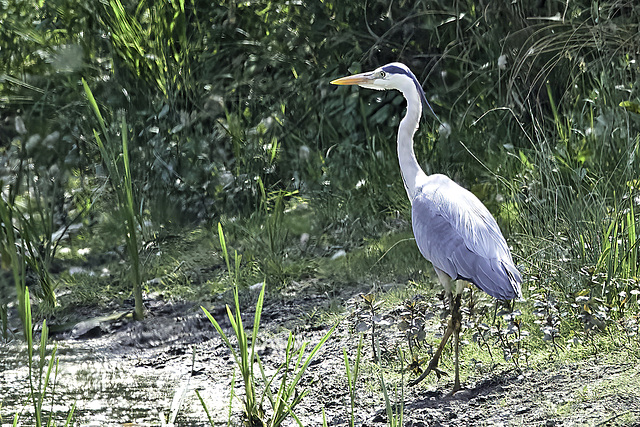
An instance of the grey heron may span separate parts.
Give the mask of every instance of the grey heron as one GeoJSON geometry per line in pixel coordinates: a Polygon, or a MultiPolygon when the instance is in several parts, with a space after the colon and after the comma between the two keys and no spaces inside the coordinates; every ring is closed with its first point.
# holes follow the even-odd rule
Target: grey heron
{"type": "Polygon", "coordinates": [[[397,139],[397,150],[402,177],[407,194],[411,203],[412,225],[416,243],[422,255],[432,263],[438,278],[445,290],[451,309],[451,316],[440,344],[422,375],[409,383],[414,385],[420,382],[431,372],[441,375],[438,365],[443,349],[450,337],[454,336],[455,368],[453,394],[461,388],[459,376],[459,335],[461,328],[461,297],[464,281],[471,283],[498,300],[510,300],[521,297],[521,275],[514,263],[508,246],[494,218],[489,211],[475,195],[442,174],[427,175],[420,166],[416,158],[413,146],[413,138],[418,128],[423,103],[434,113],[418,80],[406,65],[397,62],[385,65],[374,70],[333,80],[332,85],[357,85],[361,87],[379,90],[397,89],[402,93],[407,103],[406,113],[399,125],[397,139]]]}

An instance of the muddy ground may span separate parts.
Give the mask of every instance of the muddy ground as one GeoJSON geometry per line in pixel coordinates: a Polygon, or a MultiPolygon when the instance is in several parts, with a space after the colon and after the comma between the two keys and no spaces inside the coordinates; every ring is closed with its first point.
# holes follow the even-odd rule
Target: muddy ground
{"type": "MultiPolygon", "coordinates": [[[[242,407],[239,397],[229,406],[234,364],[229,352],[196,303],[168,303],[157,297],[146,299],[147,317],[143,322],[132,322],[126,315],[80,323],[52,337],[59,347],[60,367],[53,410],[59,425],[72,403],[76,403],[75,425],[161,425],[161,420],[174,420],[176,425],[208,425],[207,416],[194,391],[199,391],[216,426],[242,425],[242,407]]],[[[446,396],[452,385],[451,379],[431,380],[412,388],[404,387],[404,426],[495,426],[506,425],[557,426],[640,425],[640,366],[636,358],[622,354],[617,357],[592,356],[579,362],[549,364],[539,369],[524,367],[519,371],[507,362],[463,380],[465,388],[451,397],[446,396]]],[[[346,348],[353,362],[358,338],[352,314],[364,289],[350,289],[343,296],[343,311],[335,317],[343,319],[330,339],[320,351],[304,376],[301,386],[309,391],[295,411],[305,426],[322,426],[322,408],[329,426],[348,426],[349,398],[342,351],[346,348]]],[[[294,332],[298,342],[309,341],[311,349],[330,328],[330,324],[318,321],[317,315],[335,305],[336,298],[312,290],[292,296],[267,294],[262,320],[258,352],[268,372],[274,372],[282,362],[289,331],[294,332]]],[[[3,395],[2,423],[8,423],[16,411],[28,413],[30,409],[26,399],[16,397],[27,386],[23,348],[10,343],[2,348],[0,391],[3,395]]],[[[380,392],[370,346],[365,346],[360,379],[357,384],[356,426],[388,426],[383,396],[380,392]]],[[[383,353],[390,354],[402,338],[392,325],[379,333],[383,353]]],[[[226,330],[231,333],[222,300],[205,304],[226,330]]],[[[251,324],[253,303],[258,293],[243,294],[246,324],[251,324]]],[[[399,374],[385,379],[390,388],[401,382],[399,374]]],[[[236,377],[234,394],[241,397],[243,390],[240,379],[236,377]]],[[[452,371],[451,360],[443,360],[442,369],[452,371]]]]}

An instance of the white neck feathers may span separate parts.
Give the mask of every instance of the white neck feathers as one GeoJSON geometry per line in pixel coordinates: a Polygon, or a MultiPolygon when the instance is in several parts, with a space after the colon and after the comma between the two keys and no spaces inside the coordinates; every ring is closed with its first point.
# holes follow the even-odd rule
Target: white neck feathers
{"type": "Polygon", "coordinates": [[[408,79],[405,87],[399,88],[407,102],[407,111],[399,126],[398,133],[397,146],[399,162],[402,175],[406,190],[410,201],[413,201],[418,188],[423,184],[427,177],[423,170],[420,167],[415,155],[413,144],[413,138],[418,128],[422,112],[422,101],[419,95],[412,80],[408,79]]]}

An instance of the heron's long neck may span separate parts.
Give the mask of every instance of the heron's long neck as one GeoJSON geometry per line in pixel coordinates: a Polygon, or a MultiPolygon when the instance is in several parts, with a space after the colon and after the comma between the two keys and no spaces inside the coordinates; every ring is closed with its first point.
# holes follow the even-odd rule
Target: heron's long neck
{"type": "Polygon", "coordinates": [[[407,102],[407,110],[406,114],[400,123],[398,131],[397,147],[400,166],[401,171],[406,190],[409,198],[412,201],[416,193],[417,188],[425,181],[426,175],[420,167],[415,155],[413,147],[413,137],[417,130],[422,111],[422,103],[418,93],[410,90],[402,92],[407,102]]]}

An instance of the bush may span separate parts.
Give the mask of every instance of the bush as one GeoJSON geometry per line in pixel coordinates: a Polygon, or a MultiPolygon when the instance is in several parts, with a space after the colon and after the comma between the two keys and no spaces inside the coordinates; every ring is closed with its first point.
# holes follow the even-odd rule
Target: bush
{"type": "MultiPolygon", "coordinates": [[[[637,198],[638,92],[638,27],[640,7],[630,2],[605,3],[575,2],[502,3],[425,1],[402,2],[310,1],[282,4],[267,1],[203,3],[192,1],[161,3],[112,0],[89,6],[75,0],[56,0],[38,5],[15,1],[1,10],[0,48],[9,54],[0,66],[0,103],[3,109],[0,136],[2,163],[29,172],[5,177],[3,191],[11,200],[35,198],[26,182],[55,182],[65,202],[57,195],[51,231],[68,224],[76,216],[103,181],[100,156],[91,133],[92,124],[79,82],[84,75],[111,124],[125,116],[135,137],[130,148],[132,180],[144,216],[155,224],[194,222],[261,213],[269,195],[292,191],[332,212],[318,215],[321,229],[343,220],[361,222],[365,234],[381,234],[380,218],[409,215],[395,156],[395,131],[405,105],[399,94],[336,90],[327,84],[333,78],[398,60],[409,64],[421,81],[436,112],[452,129],[451,135],[438,134],[436,122],[428,116],[416,138],[416,151],[426,170],[444,172],[471,189],[490,207],[516,247],[519,262],[535,275],[558,271],[558,292],[598,291],[593,278],[606,271],[608,283],[624,269],[610,265],[628,263],[630,258],[613,254],[606,230],[615,229],[624,241],[620,251],[636,251],[629,228],[637,218],[625,216],[637,198]]],[[[46,242],[45,232],[39,230],[33,237],[46,242]]]]}

